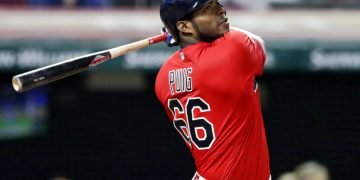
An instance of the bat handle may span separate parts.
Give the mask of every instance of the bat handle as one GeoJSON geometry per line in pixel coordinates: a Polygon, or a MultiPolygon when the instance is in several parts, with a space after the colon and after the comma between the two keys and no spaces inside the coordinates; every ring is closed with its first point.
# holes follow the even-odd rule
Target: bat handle
{"type": "Polygon", "coordinates": [[[155,44],[161,42],[166,41],[168,33],[166,31],[165,33],[155,36],[148,38],[149,44],[155,44]]]}
{"type": "Polygon", "coordinates": [[[162,34],[148,38],[141,40],[125,45],[120,46],[110,49],[109,50],[112,59],[120,56],[132,51],[146,47],[150,46],[150,45],[166,41],[167,37],[167,33],[164,33],[162,34]]]}

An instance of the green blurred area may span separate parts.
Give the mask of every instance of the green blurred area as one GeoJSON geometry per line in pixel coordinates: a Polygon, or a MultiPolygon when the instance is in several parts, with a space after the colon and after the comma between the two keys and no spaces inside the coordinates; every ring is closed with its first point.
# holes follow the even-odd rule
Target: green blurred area
{"type": "MultiPolygon", "coordinates": [[[[285,72],[289,71],[308,72],[328,71],[335,72],[340,72],[344,71],[351,72],[360,72],[360,41],[300,40],[267,40],[267,61],[265,67],[265,71],[270,72],[285,72]]],[[[78,41],[78,40],[25,40],[0,41],[0,56],[2,60],[0,66],[0,71],[13,72],[24,71],[41,67],[79,56],[107,49],[134,41],[135,39],[122,40],[121,42],[111,41],[96,41],[88,40],[78,41]]],[[[156,71],[171,54],[179,48],[176,47],[170,48],[161,43],[147,48],[132,52],[96,67],[94,71],[120,71],[137,69],[143,71],[156,71]]]]}

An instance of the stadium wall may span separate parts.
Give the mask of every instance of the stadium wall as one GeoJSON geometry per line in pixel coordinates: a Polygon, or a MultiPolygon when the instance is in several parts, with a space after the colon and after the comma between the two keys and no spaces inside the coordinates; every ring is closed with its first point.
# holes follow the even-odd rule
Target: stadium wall
{"type": "MultiPolygon", "coordinates": [[[[46,107],[43,111],[47,111],[46,130],[41,133],[27,136],[0,139],[0,179],[48,179],[61,176],[76,179],[190,179],[195,171],[190,154],[167,118],[156,98],[153,89],[156,72],[164,59],[176,49],[170,49],[163,45],[156,46],[129,54],[85,72],[48,85],[42,88],[47,100],[46,107]]],[[[360,71],[360,31],[359,12],[335,10],[327,11],[297,11],[249,12],[229,11],[230,23],[262,35],[268,41],[267,60],[264,76],[260,79],[263,110],[271,158],[272,173],[275,179],[283,172],[292,170],[296,165],[309,160],[316,160],[328,167],[332,179],[359,179],[360,175],[358,171],[360,146],[359,119],[360,86],[358,82],[360,71]]],[[[0,10],[0,35],[0,75],[2,94],[0,100],[3,118],[3,102],[16,101],[22,96],[11,90],[10,84],[12,75],[82,54],[105,49],[141,38],[157,34],[161,26],[156,10],[148,11],[137,11],[120,9],[107,11],[21,10],[0,10]]]]}

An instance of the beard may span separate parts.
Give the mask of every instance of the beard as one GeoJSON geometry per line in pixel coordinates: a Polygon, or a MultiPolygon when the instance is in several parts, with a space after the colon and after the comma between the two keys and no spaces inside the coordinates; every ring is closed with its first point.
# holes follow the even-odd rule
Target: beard
{"type": "Polygon", "coordinates": [[[222,36],[214,34],[209,34],[208,32],[208,34],[201,32],[199,27],[192,19],[191,21],[192,25],[197,33],[199,38],[202,41],[207,42],[209,43],[214,41],[220,37],[222,36]]]}

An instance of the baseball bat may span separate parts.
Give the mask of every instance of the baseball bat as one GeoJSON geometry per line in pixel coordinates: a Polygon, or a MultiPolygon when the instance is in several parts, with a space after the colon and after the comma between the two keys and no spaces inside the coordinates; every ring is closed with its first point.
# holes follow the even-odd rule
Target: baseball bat
{"type": "Polygon", "coordinates": [[[150,45],[158,43],[166,40],[168,34],[164,33],[164,34],[159,35],[148,38],[124,45],[101,51],[81,56],[66,60],[50,65],[20,74],[16,75],[12,78],[12,84],[15,91],[20,92],[24,91],[40,86],[44,85],[49,83],[72,75],[83,71],[98,65],[112,59],[116,58],[129,52],[150,46],[150,45]]]}

